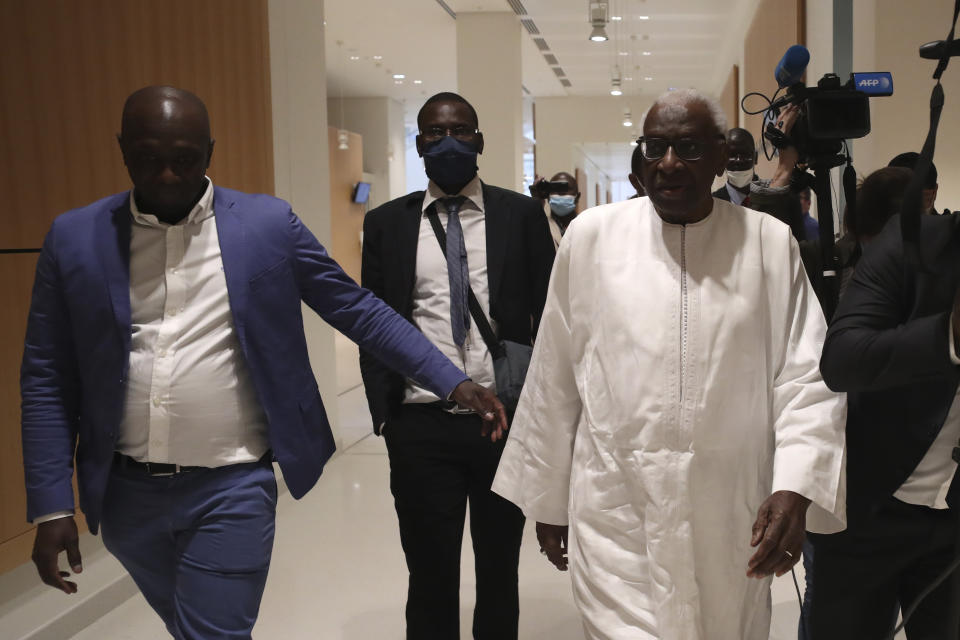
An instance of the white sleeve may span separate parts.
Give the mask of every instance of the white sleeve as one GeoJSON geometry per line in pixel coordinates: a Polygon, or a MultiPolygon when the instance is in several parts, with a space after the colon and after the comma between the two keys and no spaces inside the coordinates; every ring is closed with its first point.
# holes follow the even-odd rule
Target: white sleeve
{"type": "Polygon", "coordinates": [[[570,255],[575,233],[572,226],[561,242],[553,267],[544,310],[525,384],[493,485],[492,490],[518,506],[526,516],[536,521],[557,525],[568,525],[569,489],[574,441],[581,411],[581,402],[574,372],[570,314],[570,255]]]}
{"type": "Polygon", "coordinates": [[[788,288],[789,296],[783,306],[785,313],[779,366],[773,388],[773,413],[775,440],[773,491],[791,490],[813,501],[807,513],[807,530],[819,533],[831,533],[844,529],[846,520],[846,452],[845,445],[846,395],[831,391],[825,384],[820,373],[819,364],[826,332],[826,324],[818,302],[801,263],[798,244],[790,237],[789,261],[790,281],[788,288]]]}

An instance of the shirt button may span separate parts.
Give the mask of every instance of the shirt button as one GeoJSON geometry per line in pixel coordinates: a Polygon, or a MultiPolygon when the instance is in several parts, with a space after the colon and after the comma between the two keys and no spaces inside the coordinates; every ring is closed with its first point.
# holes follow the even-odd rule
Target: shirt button
{"type": "Polygon", "coordinates": [[[161,399],[159,395],[157,395],[153,397],[153,405],[158,408],[161,404],[161,399]]]}

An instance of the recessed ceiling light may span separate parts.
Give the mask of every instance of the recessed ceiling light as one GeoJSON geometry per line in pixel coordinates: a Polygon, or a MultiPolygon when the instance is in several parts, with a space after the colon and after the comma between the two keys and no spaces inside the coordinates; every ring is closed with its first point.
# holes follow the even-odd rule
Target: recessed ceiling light
{"type": "Polygon", "coordinates": [[[360,57],[355,55],[351,55],[349,60],[356,61],[360,59],[360,57]]]}
{"type": "Polygon", "coordinates": [[[649,20],[649,16],[643,15],[639,16],[637,16],[637,19],[640,20],[649,20]]]}
{"type": "Polygon", "coordinates": [[[414,84],[418,84],[418,85],[423,83],[423,81],[421,80],[413,80],[414,84]]]}
{"type": "Polygon", "coordinates": [[[631,77],[626,77],[622,79],[625,81],[631,81],[634,79],[631,77]]]}
{"type": "Polygon", "coordinates": [[[403,80],[399,79],[395,80],[394,81],[396,85],[401,85],[403,84],[403,80]]]}
{"type": "Polygon", "coordinates": [[[652,81],[653,79],[653,77],[650,77],[648,76],[643,78],[645,79],[643,80],[648,81],[652,81]]]}
{"type": "Polygon", "coordinates": [[[618,89],[620,88],[614,87],[616,88],[611,89],[610,94],[614,96],[618,96],[622,95],[622,90],[618,89]]]}
{"type": "Polygon", "coordinates": [[[393,78],[396,80],[401,80],[405,79],[405,74],[393,74],[393,78]]]}
{"type": "Polygon", "coordinates": [[[625,51],[621,51],[619,52],[618,52],[620,56],[628,56],[629,54],[629,52],[625,51]]]}
{"type": "Polygon", "coordinates": [[[648,51],[643,51],[641,55],[648,56],[652,55],[652,52],[648,51]]]}
{"type": "Polygon", "coordinates": [[[382,60],[383,57],[380,55],[375,55],[371,57],[375,60],[382,60]]]}
{"type": "Polygon", "coordinates": [[[612,21],[620,21],[623,19],[622,16],[611,16],[610,19],[612,21]]]}

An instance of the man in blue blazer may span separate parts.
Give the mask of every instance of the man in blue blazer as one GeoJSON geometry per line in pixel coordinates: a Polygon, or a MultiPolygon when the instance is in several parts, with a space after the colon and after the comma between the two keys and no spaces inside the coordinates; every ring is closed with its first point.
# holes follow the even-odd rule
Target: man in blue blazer
{"type": "Polygon", "coordinates": [[[62,550],[74,572],[82,571],[74,514],[72,478],[76,459],[80,504],[92,532],[101,530],[106,547],[120,559],[175,638],[250,638],[265,583],[273,543],[276,487],[271,461],[278,460],[291,494],[298,499],[313,486],[336,447],[308,358],[301,313],[302,300],[334,327],[385,362],[438,394],[485,415],[485,431],[506,429],[503,407],[490,392],[470,381],[414,327],[344,273],[282,199],[215,188],[205,175],[213,150],[206,107],[194,94],[169,87],[147,87],[132,94],[125,103],[119,144],[134,188],[57,217],[46,237],[38,263],[21,372],[23,445],[29,520],[38,524],[33,558],[43,582],[72,594],[77,588],[56,565],[62,550]]]}

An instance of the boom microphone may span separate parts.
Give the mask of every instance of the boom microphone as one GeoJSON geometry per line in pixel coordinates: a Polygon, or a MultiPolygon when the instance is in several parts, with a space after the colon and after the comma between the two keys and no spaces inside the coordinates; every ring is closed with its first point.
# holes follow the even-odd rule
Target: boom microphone
{"type": "Polygon", "coordinates": [[[794,45],[789,47],[775,68],[775,78],[780,88],[786,88],[802,81],[802,78],[810,59],[810,52],[804,45],[794,45]]]}
{"type": "Polygon", "coordinates": [[[953,57],[960,56],[960,41],[955,39],[949,42],[943,40],[930,42],[920,46],[919,52],[921,58],[938,60],[942,58],[945,51],[947,51],[949,57],[953,57]]]}

